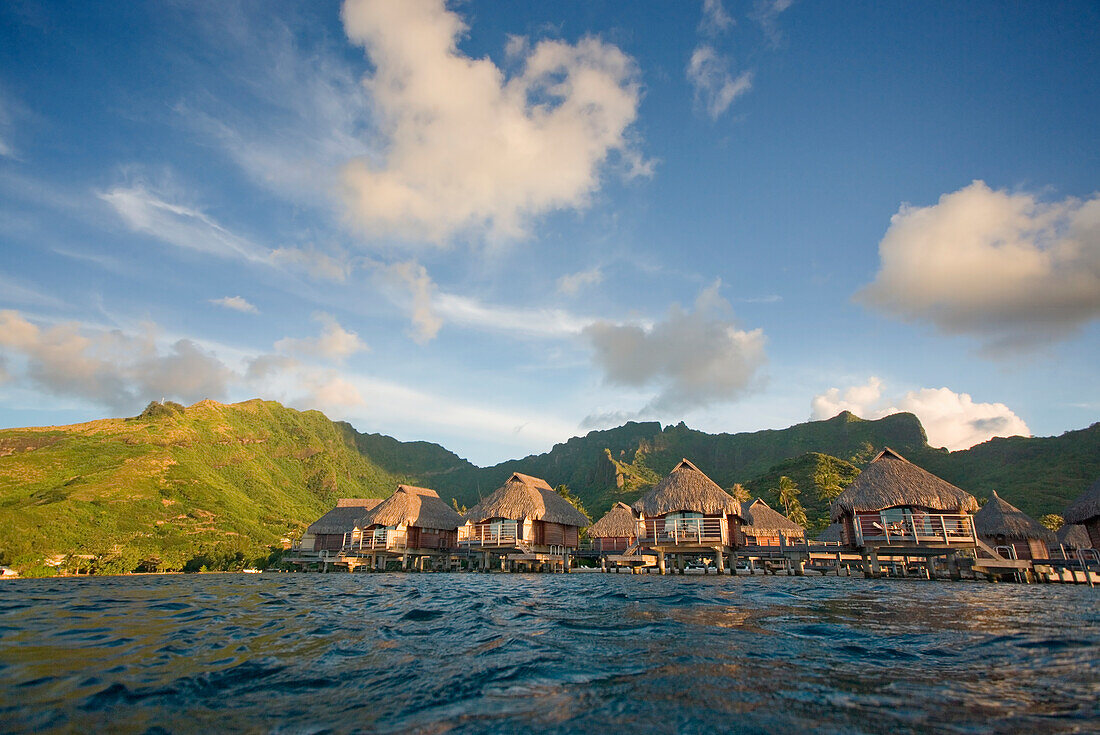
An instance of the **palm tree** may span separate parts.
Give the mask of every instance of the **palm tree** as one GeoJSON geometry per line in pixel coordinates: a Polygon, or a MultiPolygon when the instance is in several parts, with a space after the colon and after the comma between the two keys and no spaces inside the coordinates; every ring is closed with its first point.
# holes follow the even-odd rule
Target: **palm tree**
{"type": "Polygon", "coordinates": [[[798,503],[800,508],[802,504],[796,499],[800,492],[795,482],[787,476],[780,476],[778,489],[773,491],[778,494],[779,501],[784,507],[784,513],[790,517],[792,504],[798,503]]]}
{"type": "Polygon", "coordinates": [[[738,502],[743,503],[748,502],[751,497],[749,491],[740,483],[735,483],[729,492],[738,502]]]}

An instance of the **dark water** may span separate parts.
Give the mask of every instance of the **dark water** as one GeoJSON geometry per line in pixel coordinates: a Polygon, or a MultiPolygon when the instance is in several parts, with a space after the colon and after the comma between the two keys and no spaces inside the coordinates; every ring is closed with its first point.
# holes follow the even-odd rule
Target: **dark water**
{"type": "Polygon", "coordinates": [[[7,731],[241,731],[287,733],[352,732],[621,732],[625,733],[802,732],[1100,732],[1100,590],[1062,585],[1024,586],[849,578],[426,574],[300,575],[220,575],[16,581],[0,584],[0,729],[7,731]]]}

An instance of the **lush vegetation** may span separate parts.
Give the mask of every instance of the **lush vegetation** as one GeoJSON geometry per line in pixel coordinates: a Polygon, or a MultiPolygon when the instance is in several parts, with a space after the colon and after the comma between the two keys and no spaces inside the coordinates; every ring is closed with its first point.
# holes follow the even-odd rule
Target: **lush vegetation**
{"type": "Polygon", "coordinates": [[[918,464],[984,499],[994,491],[1035,517],[1059,513],[1100,474],[1100,424],[1057,437],[997,439],[959,453],[929,448],[919,420],[907,413],[867,422],[845,412],[830,420],[800,424],[784,430],[712,435],[685,427],[635,422],[573,438],[545,453],[481,469],[434,443],[400,441],[378,434],[362,434],[315,411],[298,412],[269,401],[255,400],[228,406],[207,400],[186,408],[174,403],[152,403],[138,417],[97,421],[75,426],[0,430],[0,561],[29,574],[228,570],[277,562],[281,547],[342,497],[384,497],[401,481],[435,488],[458,508],[472,506],[516,471],[542,477],[595,520],[619,500],[632,503],[685,456],[744,501],[756,496],[818,530],[828,524],[828,502],[857,477],[860,468],[887,444],[918,464]]]}
{"type": "Polygon", "coordinates": [[[292,539],[342,496],[386,496],[396,479],[356,450],[354,433],[314,411],[298,412],[274,403],[256,400],[229,406],[206,400],[186,409],[178,404],[151,404],[140,416],[128,419],[109,419],[60,428],[6,430],[0,433],[0,562],[26,571],[46,565],[71,572],[194,571],[264,566],[286,539],[292,539]]]}

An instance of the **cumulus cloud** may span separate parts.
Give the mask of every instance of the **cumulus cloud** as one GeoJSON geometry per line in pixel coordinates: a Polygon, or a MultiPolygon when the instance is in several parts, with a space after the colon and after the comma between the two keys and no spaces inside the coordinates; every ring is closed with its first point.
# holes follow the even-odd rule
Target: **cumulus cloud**
{"type": "Polygon", "coordinates": [[[531,218],[553,210],[583,207],[599,185],[600,172],[614,154],[640,174],[648,171],[627,132],[637,115],[640,93],[634,62],[616,47],[589,36],[574,44],[549,39],[529,47],[510,39],[509,50],[523,58],[518,72],[510,78],[488,58],[473,59],[461,53],[456,43],[466,30],[465,23],[440,0],[347,0],[341,12],[348,37],[365,48],[375,72],[365,80],[386,146],[380,155],[360,157],[344,169],[343,178],[350,215],[370,237],[392,236],[441,244],[459,234],[484,232],[494,239],[523,237],[531,218]]]}
{"type": "Polygon", "coordinates": [[[314,338],[284,338],[275,343],[275,348],[278,352],[302,355],[308,357],[321,357],[341,362],[353,354],[366,350],[367,346],[355,333],[343,328],[332,315],[321,312],[313,314],[314,319],[322,324],[321,334],[314,338]]]}
{"type": "Polygon", "coordinates": [[[231,297],[227,296],[217,299],[210,299],[209,303],[240,312],[259,314],[258,308],[239,295],[231,297]]]}
{"type": "Polygon", "coordinates": [[[290,405],[304,409],[316,409],[331,415],[344,416],[349,410],[366,405],[360,391],[350,382],[334,371],[327,370],[323,371],[305,371],[297,376],[298,387],[306,392],[289,400],[290,405]]]}
{"type": "Polygon", "coordinates": [[[752,85],[752,72],[746,71],[734,78],[730,71],[731,59],[717,53],[713,47],[707,44],[700,44],[693,52],[686,72],[688,80],[694,88],[696,103],[702,107],[711,118],[715,120],[725,112],[737,97],[749,91],[752,85]]]}
{"type": "Polygon", "coordinates": [[[233,374],[223,363],[188,339],[178,340],[163,350],[157,343],[155,327],[150,326],[145,334],[136,336],[117,331],[91,330],[74,323],[63,324],[44,329],[26,319],[18,311],[0,311],[0,347],[27,360],[23,376],[28,382],[53,395],[78,397],[122,411],[134,410],[151,398],[169,397],[189,402],[209,397],[222,398],[233,374]]]}
{"type": "Polygon", "coordinates": [[[1100,317],[1100,196],[1043,203],[1031,194],[994,190],[977,180],[961,190],[942,196],[937,204],[925,207],[901,206],[879,246],[880,268],[875,280],[855,295],[858,301],[905,320],[930,322],[943,333],[973,335],[984,341],[987,352],[1000,354],[1068,336],[1085,323],[1100,317]]]}
{"type": "Polygon", "coordinates": [[[665,320],[649,326],[614,324],[601,321],[586,327],[583,333],[594,350],[596,364],[602,369],[606,383],[637,388],[656,386],[660,392],[637,415],[667,415],[737,398],[750,388],[766,360],[764,334],[759,328],[748,332],[737,328],[729,303],[718,294],[719,283],[700,293],[692,312],[674,305],[665,320]]]}
{"type": "Polygon", "coordinates": [[[944,447],[952,451],[966,449],[995,437],[1030,436],[1030,431],[1025,422],[1003,403],[978,403],[968,394],[955,392],[945,387],[936,389],[926,388],[908,392],[899,397],[887,398],[883,396],[881,379],[872,376],[865,385],[852,386],[843,391],[834,387],[812,399],[811,419],[818,420],[830,418],[845,409],[863,418],[875,419],[900,412],[909,412],[916,415],[924,426],[930,445],[944,447]]]}
{"type": "Polygon", "coordinates": [[[302,270],[315,279],[343,282],[350,276],[353,266],[352,262],[344,253],[330,254],[310,246],[303,248],[286,247],[274,249],[271,253],[271,258],[274,263],[290,265],[302,270]]]}
{"type": "Polygon", "coordinates": [[[573,295],[577,294],[582,288],[600,284],[603,280],[603,273],[599,267],[595,267],[588,270],[562,276],[558,279],[557,284],[558,291],[564,294],[573,295]]]}
{"type": "Polygon", "coordinates": [[[120,186],[99,194],[100,198],[109,204],[132,230],[143,233],[178,247],[223,257],[242,258],[249,261],[262,262],[270,256],[266,249],[228,230],[200,209],[174,202],[141,184],[130,186],[120,186]]]}

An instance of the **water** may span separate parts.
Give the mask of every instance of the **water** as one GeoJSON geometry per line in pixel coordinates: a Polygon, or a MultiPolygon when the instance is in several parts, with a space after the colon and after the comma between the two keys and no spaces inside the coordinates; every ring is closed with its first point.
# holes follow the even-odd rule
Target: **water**
{"type": "Polygon", "coordinates": [[[666,733],[1097,732],[1100,724],[1100,590],[1064,585],[1033,586],[805,577],[670,577],[617,575],[299,574],[132,577],[17,581],[0,584],[0,729],[7,732],[89,731],[160,732],[235,730],[272,733],[377,732],[459,733],[493,731],[666,733]]]}

